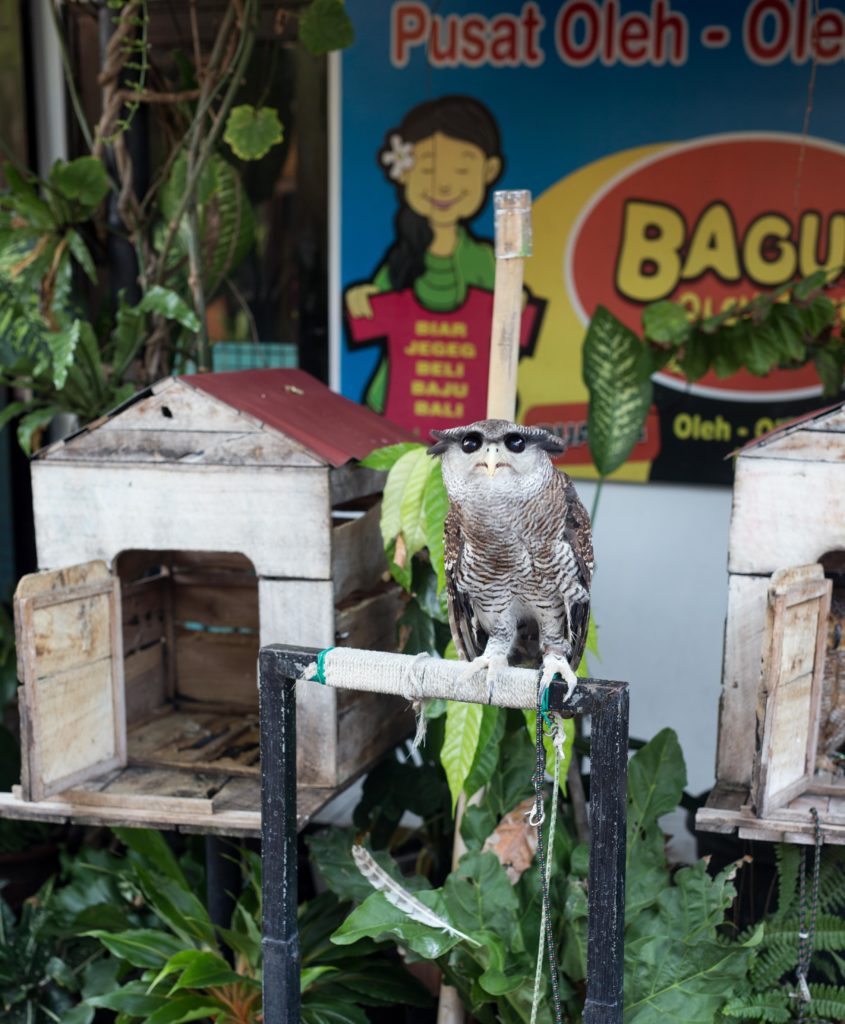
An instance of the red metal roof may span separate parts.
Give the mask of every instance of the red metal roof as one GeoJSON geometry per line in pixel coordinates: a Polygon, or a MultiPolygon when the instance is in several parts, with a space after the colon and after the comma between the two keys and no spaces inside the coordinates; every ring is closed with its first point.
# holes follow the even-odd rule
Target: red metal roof
{"type": "Polygon", "coordinates": [[[304,371],[296,369],[255,369],[242,371],[184,375],[180,379],[239,410],[254,416],[268,426],[288,435],[333,466],[338,467],[353,459],[360,459],[376,448],[396,443],[421,440],[406,430],[365,407],[337,394],[304,371]]]}

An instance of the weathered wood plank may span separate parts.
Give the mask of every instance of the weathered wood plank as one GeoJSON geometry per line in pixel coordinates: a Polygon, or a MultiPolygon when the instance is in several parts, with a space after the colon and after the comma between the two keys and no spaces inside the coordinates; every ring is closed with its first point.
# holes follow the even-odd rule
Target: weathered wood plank
{"type": "Polygon", "coordinates": [[[98,427],[97,433],[118,432],[129,430],[149,430],[179,432],[186,430],[196,430],[199,423],[205,432],[243,433],[262,431],[262,425],[253,417],[236,409],[206,393],[201,393],[174,377],[168,385],[122,411],[119,416],[108,418],[98,427]]]}
{"type": "Polygon", "coordinates": [[[806,429],[841,433],[845,432],[845,409],[840,409],[837,411],[833,411],[812,421],[808,421],[806,425],[806,429]]]}
{"type": "Polygon", "coordinates": [[[380,592],[351,603],[345,604],[338,608],[336,618],[336,638],[338,646],[346,646],[359,649],[390,651],[397,650],[397,622],[402,610],[402,591],[396,584],[389,584],[380,592]]]}
{"type": "Polygon", "coordinates": [[[164,657],[164,644],[160,642],[130,653],[124,660],[124,685],[126,718],[127,728],[148,718],[168,700],[168,693],[164,657]]]}
{"type": "Polygon", "coordinates": [[[371,495],[380,493],[383,489],[387,473],[370,469],[353,462],[331,470],[329,474],[330,486],[330,502],[332,506],[341,505],[371,495]]]}
{"type": "Polygon", "coordinates": [[[122,643],[118,584],[100,561],[66,570],[33,574],[21,580],[16,592],[15,611],[20,677],[23,685],[24,733],[23,758],[27,765],[23,774],[27,799],[39,799],[126,762],[122,643]]]}
{"type": "Polygon", "coordinates": [[[380,528],[381,502],[372,506],[358,519],[336,521],[331,533],[332,545],[332,570],[334,585],[334,601],[340,602],[352,593],[369,591],[378,585],[387,568],[380,528]]]}
{"type": "Polygon", "coordinates": [[[239,552],[247,557],[261,576],[329,580],[331,569],[330,524],[328,514],[328,475],[325,469],[291,469],[280,472],[243,467],[126,465],[67,465],[46,460],[32,464],[33,498],[39,564],[50,567],[99,557],[110,564],[120,552],[134,549],[239,552]],[[91,516],[91,508],[108,508],[109,515],[91,516]],[[64,510],[62,517],[55,516],[56,507],[64,510]]]}
{"type": "Polygon", "coordinates": [[[738,787],[750,787],[754,757],[754,738],[756,730],[756,700],[760,677],[763,636],[766,618],[767,596],[770,581],[768,576],[730,576],[728,586],[728,598],[718,732],[716,776],[720,783],[738,787]]]}
{"type": "Polygon", "coordinates": [[[60,796],[71,803],[98,807],[115,806],[122,808],[133,808],[151,813],[163,811],[169,814],[208,815],[213,813],[213,797],[221,787],[221,780],[203,774],[157,768],[127,767],[103,784],[89,783],[64,791],[60,796]]]}
{"type": "Polygon", "coordinates": [[[165,614],[166,590],[169,585],[169,580],[162,576],[144,578],[136,583],[122,586],[121,603],[124,652],[126,656],[135,651],[160,641],[165,637],[165,614]]]}
{"type": "Polygon", "coordinates": [[[769,574],[784,566],[808,564],[817,560],[828,551],[845,548],[845,464],[813,463],[759,458],[749,459],[743,457],[737,460],[729,543],[729,571],[733,573],[769,574]],[[800,495],[800,529],[796,528],[794,516],[783,514],[783,510],[795,507],[796,495],[800,495]]]}
{"type": "Polygon", "coordinates": [[[766,818],[805,791],[812,781],[814,771],[827,618],[830,606],[831,582],[824,579],[821,564],[815,564],[776,571],[771,578],[762,647],[763,659],[757,701],[757,748],[752,780],[752,801],[760,817],[766,818]]]}
{"type": "Polygon", "coordinates": [[[176,679],[177,697],[199,701],[208,700],[242,705],[249,709],[257,708],[258,700],[256,673],[259,645],[257,634],[217,633],[176,628],[176,679]]]}
{"type": "Polygon", "coordinates": [[[173,596],[174,602],[173,613],[177,623],[195,622],[208,627],[228,627],[251,630],[257,633],[259,626],[259,608],[257,578],[246,577],[236,585],[217,585],[181,582],[174,586],[173,596]]]}
{"type": "Polygon", "coordinates": [[[845,462],[845,454],[842,433],[828,429],[823,429],[807,424],[805,429],[801,429],[776,439],[769,443],[743,452],[742,458],[782,460],[792,460],[822,462],[845,462]]]}
{"type": "Polygon", "coordinates": [[[272,430],[228,432],[197,429],[129,429],[115,421],[109,421],[109,428],[83,433],[52,450],[48,456],[50,461],[70,463],[84,462],[101,463],[155,463],[276,467],[280,469],[290,467],[321,467],[323,463],[291,440],[272,430]]]}
{"type": "Polygon", "coordinates": [[[346,702],[344,707],[339,700],[337,731],[337,775],[339,779],[345,779],[364,769],[386,751],[413,733],[415,722],[413,711],[405,699],[381,694],[369,694],[355,693],[356,700],[346,702]],[[379,728],[373,727],[376,721],[379,728]]]}

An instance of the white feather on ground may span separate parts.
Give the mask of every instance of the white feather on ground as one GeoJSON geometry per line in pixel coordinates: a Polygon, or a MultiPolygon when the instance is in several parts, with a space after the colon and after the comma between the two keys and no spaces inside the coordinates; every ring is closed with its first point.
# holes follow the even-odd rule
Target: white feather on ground
{"type": "Polygon", "coordinates": [[[381,892],[390,903],[413,920],[442,931],[478,946],[478,942],[459,930],[424,904],[396,881],[377,863],[367,849],[359,844],[353,844],[351,851],[356,865],[363,876],[377,891],[381,892]]]}

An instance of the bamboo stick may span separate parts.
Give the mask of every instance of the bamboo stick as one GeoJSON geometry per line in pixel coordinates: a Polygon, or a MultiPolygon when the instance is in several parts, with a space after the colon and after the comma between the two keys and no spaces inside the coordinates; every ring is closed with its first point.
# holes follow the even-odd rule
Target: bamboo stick
{"type": "Polygon", "coordinates": [[[496,263],[487,402],[487,417],[513,420],[516,412],[516,390],[523,289],[524,259],[531,254],[531,195],[526,189],[494,192],[495,243],[496,263]]]}

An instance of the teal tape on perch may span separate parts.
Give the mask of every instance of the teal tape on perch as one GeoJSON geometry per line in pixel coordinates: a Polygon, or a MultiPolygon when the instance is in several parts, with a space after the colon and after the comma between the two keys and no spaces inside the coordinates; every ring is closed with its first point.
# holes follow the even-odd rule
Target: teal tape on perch
{"type": "Polygon", "coordinates": [[[316,681],[323,685],[326,685],[325,668],[325,658],[335,647],[329,647],[320,651],[317,656],[316,663],[316,674],[311,677],[311,681],[316,681]]]}

